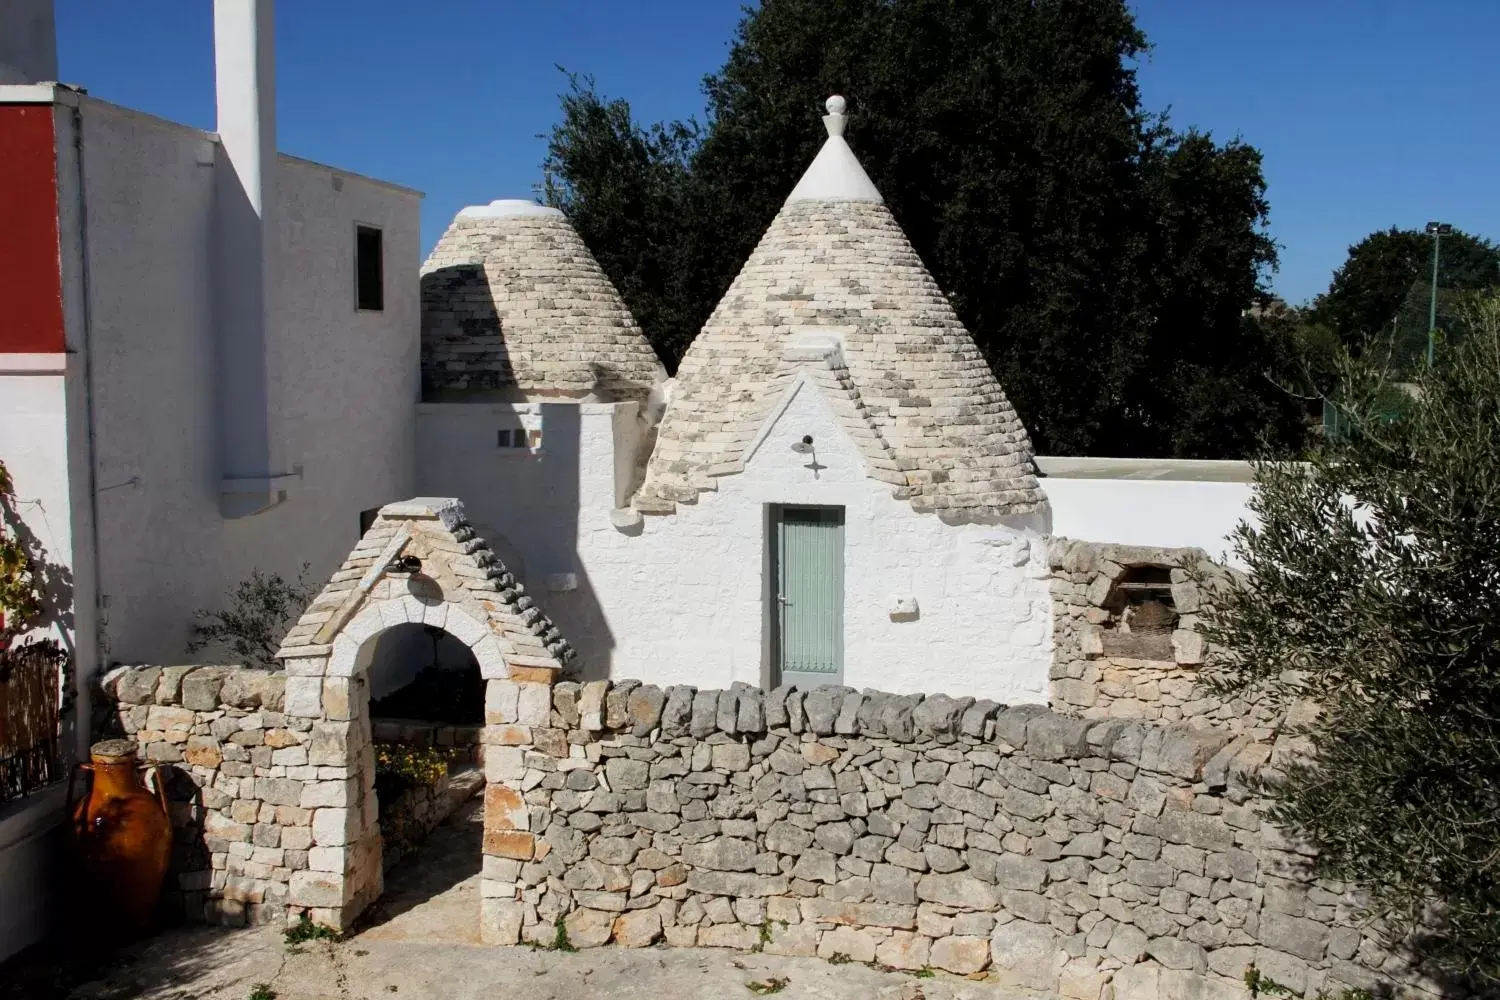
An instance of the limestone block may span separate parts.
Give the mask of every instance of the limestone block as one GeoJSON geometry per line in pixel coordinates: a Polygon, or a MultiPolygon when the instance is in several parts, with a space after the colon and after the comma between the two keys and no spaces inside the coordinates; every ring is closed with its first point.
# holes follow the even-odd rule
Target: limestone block
{"type": "Polygon", "coordinates": [[[323,677],[287,676],[284,700],[284,710],[286,714],[303,718],[322,718],[322,701],[323,677]]]}
{"type": "Polygon", "coordinates": [[[1107,974],[1100,971],[1098,957],[1086,957],[1072,959],[1061,969],[1057,990],[1061,996],[1070,1000],[1101,1000],[1108,981],[1107,974]]]}
{"type": "Polygon", "coordinates": [[[483,898],[481,902],[481,941],[486,944],[507,946],[517,944],[519,940],[523,921],[524,909],[523,905],[511,899],[495,898],[483,898]]]}
{"type": "Polygon", "coordinates": [[[491,783],[486,786],[484,794],[484,830],[489,831],[518,830],[525,831],[530,829],[530,811],[520,794],[506,783],[491,783]]]}
{"type": "Polygon", "coordinates": [[[881,903],[842,902],[826,899],[806,899],[801,902],[801,916],[803,921],[865,927],[875,926],[910,930],[916,928],[916,907],[881,903]]]}
{"type": "MultiPolygon", "coordinates": [[[[218,708],[220,703],[220,693],[224,683],[225,669],[214,667],[202,667],[181,676],[181,703],[186,708],[198,711],[212,711],[218,708]]],[[[166,687],[167,679],[175,668],[169,668],[164,673],[162,688],[166,687]]]]}
{"type": "Polygon", "coordinates": [[[574,947],[583,948],[598,947],[608,943],[613,933],[615,914],[611,912],[581,908],[573,911],[564,918],[569,941],[574,947]]]}
{"type": "Polygon", "coordinates": [[[1055,990],[1068,954],[1062,949],[1062,940],[1055,930],[1047,925],[1021,920],[1014,920],[996,927],[990,938],[990,952],[994,959],[990,977],[1001,985],[1041,990],[1055,990]]]}
{"type": "Polygon", "coordinates": [[[874,936],[862,930],[844,926],[839,926],[823,933],[818,945],[817,956],[826,960],[841,954],[856,962],[870,963],[874,961],[879,940],[874,936]]]}
{"type": "Polygon", "coordinates": [[[662,935],[662,926],[660,913],[654,908],[633,911],[624,914],[614,920],[613,929],[614,939],[619,946],[630,948],[646,947],[656,942],[662,935]]]}
{"type": "Polygon", "coordinates": [[[809,924],[790,924],[783,926],[773,920],[770,930],[771,940],[765,943],[762,950],[768,954],[787,956],[811,957],[817,954],[818,943],[823,932],[809,924]]]}
{"type": "Polygon", "coordinates": [[[547,726],[550,720],[551,702],[551,689],[549,684],[532,682],[518,684],[517,707],[517,723],[528,726],[547,726]]]}
{"type": "Polygon", "coordinates": [[[359,811],[351,808],[330,807],[314,810],[311,830],[315,845],[335,847],[350,843],[360,826],[359,811]]]}
{"type": "Polygon", "coordinates": [[[668,695],[659,688],[651,685],[643,685],[632,690],[627,699],[627,710],[632,726],[632,736],[643,737],[649,735],[661,721],[668,695]]]}
{"type": "Polygon", "coordinates": [[[304,907],[342,907],[345,902],[345,879],[341,873],[310,871],[300,871],[292,873],[289,884],[290,888],[289,899],[292,905],[304,907]]]}
{"type": "Polygon", "coordinates": [[[360,783],[358,779],[347,779],[343,780],[321,780],[302,783],[297,800],[286,804],[296,805],[305,809],[315,809],[325,807],[346,807],[357,801],[360,790],[360,783]]]}
{"type": "Polygon", "coordinates": [[[483,841],[485,854],[525,861],[533,857],[536,850],[536,838],[530,833],[520,831],[486,830],[483,841]]]}
{"type": "Polygon", "coordinates": [[[145,667],[128,670],[117,679],[115,689],[118,700],[125,704],[147,704],[154,700],[155,691],[162,675],[161,667],[145,667]]]}
{"type": "Polygon", "coordinates": [[[965,975],[980,971],[989,964],[989,941],[982,937],[949,936],[933,941],[930,951],[930,961],[934,967],[958,974],[965,975]]]}
{"type": "Polygon", "coordinates": [[[313,724],[308,751],[308,763],[317,766],[344,766],[349,764],[352,752],[359,748],[359,735],[353,723],[346,722],[319,722],[313,724]]]}
{"type": "Polygon", "coordinates": [[[1163,969],[1157,978],[1158,997],[1162,1000],[1244,1000],[1246,993],[1243,982],[1178,970],[1163,969]]]}
{"type": "Polygon", "coordinates": [[[596,732],[604,729],[604,719],[605,699],[607,695],[609,684],[608,680],[598,680],[585,683],[582,687],[578,701],[578,709],[580,717],[580,725],[584,730],[596,732]]]}

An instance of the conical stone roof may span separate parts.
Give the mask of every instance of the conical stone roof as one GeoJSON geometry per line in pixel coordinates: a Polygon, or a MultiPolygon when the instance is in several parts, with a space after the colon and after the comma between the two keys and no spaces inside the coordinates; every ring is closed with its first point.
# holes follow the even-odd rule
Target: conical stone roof
{"type": "Polygon", "coordinates": [[[1046,506],[1034,473],[1030,438],[986,362],[842,137],[844,101],[836,97],[828,101],[828,140],[683,358],[635,507],[649,513],[666,513],[714,486],[714,477],[739,471],[747,447],[774,406],[787,373],[788,348],[809,334],[831,336],[840,344],[847,390],[859,399],[858,412],[878,439],[878,446],[864,448],[871,477],[894,483],[896,496],[952,520],[971,520],[1030,513],[1046,506]],[[894,461],[896,475],[875,457],[885,453],[894,461]]]}
{"type": "Polygon", "coordinates": [[[561,211],[525,201],[502,200],[461,210],[433,249],[421,271],[423,398],[434,401],[469,396],[594,398],[603,401],[644,399],[653,385],[665,379],[664,369],[613,285],[561,211]]]}

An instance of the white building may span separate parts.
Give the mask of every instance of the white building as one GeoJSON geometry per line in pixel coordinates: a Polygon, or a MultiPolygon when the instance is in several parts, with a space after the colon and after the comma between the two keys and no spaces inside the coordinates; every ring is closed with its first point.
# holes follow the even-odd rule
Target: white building
{"type": "MultiPolygon", "coordinates": [[[[59,618],[50,625],[72,649],[80,679],[109,661],[182,661],[194,608],[222,606],[227,591],[256,567],[294,578],[304,561],[322,575],[341,560],[361,531],[360,513],[415,492],[413,407],[418,395],[419,192],[276,153],[270,2],[215,0],[218,131],[206,132],[100,101],[55,80],[57,63],[50,1],[6,0],[0,8],[0,230],[0,455],[14,479],[21,516],[45,548],[59,618]]],[[[42,836],[60,813],[60,787],[0,813],[0,959],[41,929],[42,836]]]]}
{"type": "MultiPolygon", "coordinates": [[[[832,681],[896,692],[951,690],[1013,703],[1046,701],[1052,624],[1045,536],[1058,528],[1036,475],[1028,436],[988,367],[843,138],[843,101],[830,99],[827,140],[662,392],[640,332],[561,214],[519,201],[463,210],[424,266],[424,402],[418,409],[418,481],[425,494],[462,497],[475,523],[579,650],[578,672],[704,686],[832,681]]],[[[1095,479],[1100,469],[1073,469],[1082,477],[1057,483],[1070,523],[1099,539],[1100,523],[1137,520],[1123,506],[1152,507],[1161,496],[1095,479]]],[[[1194,484],[1234,491],[1199,538],[1182,510],[1121,542],[1215,545],[1242,506],[1242,484],[1194,484]]]]}
{"type": "MultiPolygon", "coordinates": [[[[72,649],[85,720],[88,679],[109,662],[183,663],[194,609],[216,607],[254,569],[324,581],[342,561],[375,508],[416,495],[462,498],[475,527],[577,649],[576,672],[718,688],[733,684],[838,683],[899,693],[947,691],[1009,702],[1046,702],[1054,633],[1046,539],[1053,535],[1146,546],[1198,546],[1219,553],[1250,492],[1243,464],[1039,459],[1000,386],[843,138],[843,100],[828,101],[827,140],[670,380],[620,297],[562,213],[526,202],[499,201],[461,211],[418,273],[418,192],[276,153],[271,0],[214,0],[218,130],[209,133],[109,104],[59,82],[50,1],[5,0],[0,17],[0,458],[13,476],[24,520],[46,551],[54,633],[72,649]]],[[[45,927],[47,838],[59,814],[60,786],[0,811],[0,960],[45,927]]],[[[400,683],[399,665],[381,665],[382,685],[400,683]]]]}

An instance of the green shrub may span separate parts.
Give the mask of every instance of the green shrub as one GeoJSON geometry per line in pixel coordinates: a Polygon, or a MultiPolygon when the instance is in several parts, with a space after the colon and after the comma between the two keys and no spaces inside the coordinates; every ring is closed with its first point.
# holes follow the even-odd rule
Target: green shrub
{"type": "Polygon", "coordinates": [[[220,611],[196,610],[187,651],[192,654],[209,647],[219,648],[248,666],[276,669],[279,665],[274,656],[283,638],[316,594],[306,581],[309,564],[304,563],[295,583],[289,583],[277,574],[255,570],[231,592],[229,608],[220,611]]]}

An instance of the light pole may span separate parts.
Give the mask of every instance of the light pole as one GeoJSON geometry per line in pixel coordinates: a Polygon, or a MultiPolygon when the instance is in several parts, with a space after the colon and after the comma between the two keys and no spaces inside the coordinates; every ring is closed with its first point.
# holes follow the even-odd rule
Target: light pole
{"type": "Polygon", "coordinates": [[[1426,224],[1426,233],[1433,237],[1433,265],[1429,317],[1429,324],[1427,354],[1427,363],[1429,368],[1433,365],[1434,357],[1436,330],[1437,292],[1439,268],[1439,249],[1441,236],[1452,233],[1452,224],[1431,221],[1426,224]]]}

